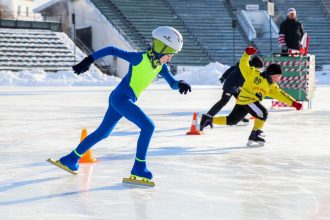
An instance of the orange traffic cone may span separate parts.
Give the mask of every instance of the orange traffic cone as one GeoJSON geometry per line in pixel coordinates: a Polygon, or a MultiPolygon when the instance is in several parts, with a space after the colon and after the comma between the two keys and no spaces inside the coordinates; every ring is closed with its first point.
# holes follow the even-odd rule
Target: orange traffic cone
{"type": "Polygon", "coordinates": [[[196,128],[197,122],[197,112],[194,112],[193,117],[192,124],[189,132],[186,133],[186,135],[200,135],[204,134],[204,133],[196,128]]]}
{"type": "MultiPolygon", "coordinates": [[[[98,161],[98,160],[94,158],[92,154],[92,150],[90,149],[80,158],[79,163],[94,163],[98,161]]],[[[87,129],[85,128],[83,128],[81,135],[80,142],[81,142],[86,138],[87,134],[87,129]]]]}

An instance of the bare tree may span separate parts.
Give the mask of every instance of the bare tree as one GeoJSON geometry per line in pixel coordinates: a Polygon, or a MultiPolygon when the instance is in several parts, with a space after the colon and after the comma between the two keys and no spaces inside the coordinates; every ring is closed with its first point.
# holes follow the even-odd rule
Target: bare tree
{"type": "Polygon", "coordinates": [[[12,18],[10,19],[14,18],[13,14],[12,13],[8,7],[4,4],[2,0],[0,0],[0,19],[8,18],[12,18]]]}

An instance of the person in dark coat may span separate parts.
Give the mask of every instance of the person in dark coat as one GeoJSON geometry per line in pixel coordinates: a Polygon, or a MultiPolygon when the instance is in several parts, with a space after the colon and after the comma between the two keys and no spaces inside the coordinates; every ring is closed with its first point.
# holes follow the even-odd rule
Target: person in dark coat
{"type": "Polygon", "coordinates": [[[279,34],[278,41],[279,44],[282,49],[282,54],[286,54],[288,53],[288,49],[292,49],[299,50],[301,46],[301,40],[304,34],[303,25],[297,20],[297,16],[296,11],[294,8],[289,8],[287,14],[287,16],[286,20],[282,22],[280,26],[280,30],[279,34]]]}

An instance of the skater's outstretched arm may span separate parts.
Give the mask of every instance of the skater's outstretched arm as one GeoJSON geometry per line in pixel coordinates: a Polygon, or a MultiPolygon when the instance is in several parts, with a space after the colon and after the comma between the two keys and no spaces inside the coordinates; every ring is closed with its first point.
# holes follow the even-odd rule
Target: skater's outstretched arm
{"type": "Polygon", "coordinates": [[[73,71],[78,75],[85,72],[89,69],[91,64],[96,60],[105,56],[110,55],[116,56],[121,58],[127,61],[133,65],[137,65],[142,61],[143,57],[142,58],[142,53],[134,52],[128,52],[115,47],[110,46],[97,51],[90,55],[84,58],[81,62],[77,64],[72,67],[73,71]]]}
{"type": "Polygon", "coordinates": [[[180,88],[178,86],[179,82],[179,81],[175,79],[171,73],[170,72],[167,66],[168,65],[163,64],[162,69],[159,74],[159,75],[163,77],[170,86],[172,89],[177,90],[180,88]]]}
{"type": "Polygon", "coordinates": [[[240,60],[239,67],[243,77],[245,79],[249,78],[249,74],[250,76],[252,71],[253,72],[254,68],[250,66],[249,62],[250,58],[250,56],[256,53],[256,49],[253,47],[247,47],[240,60]]]}
{"type": "Polygon", "coordinates": [[[125,60],[133,65],[135,65],[139,64],[142,60],[142,53],[135,52],[131,52],[125,51],[115,47],[111,46],[104,48],[97,51],[92,54],[91,55],[94,61],[100,58],[110,55],[115,56],[121,58],[125,60]]]}
{"type": "Polygon", "coordinates": [[[183,80],[177,80],[173,77],[168,68],[165,64],[164,64],[160,73],[158,74],[160,75],[165,79],[172,89],[177,90],[182,94],[187,94],[188,91],[191,92],[191,86],[183,80]]]}
{"type": "Polygon", "coordinates": [[[302,104],[298,103],[294,98],[279,88],[279,86],[275,83],[271,86],[269,96],[278,100],[284,103],[285,103],[290,106],[294,107],[298,110],[300,110],[302,108],[302,104]]]}

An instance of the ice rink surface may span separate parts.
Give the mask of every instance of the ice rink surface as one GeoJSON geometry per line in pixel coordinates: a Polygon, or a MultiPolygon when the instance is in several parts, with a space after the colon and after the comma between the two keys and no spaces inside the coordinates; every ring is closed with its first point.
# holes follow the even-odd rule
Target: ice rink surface
{"type": "MultiPolygon", "coordinates": [[[[218,86],[194,86],[191,94],[183,96],[164,85],[153,85],[142,94],[137,104],[155,121],[156,129],[149,150],[147,165],[154,174],[155,188],[128,187],[121,183],[122,177],[128,177],[134,160],[136,143],[139,132],[135,125],[123,118],[109,137],[92,148],[95,156],[101,161],[92,165],[81,165],[78,176],[73,176],[45,162],[50,157],[57,159],[75,148],[79,141],[82,128],[87,128],[89,134],[98,126],[108,105],[108,97],[113,87],[0,87],[0,162],[0,219],[48,219],[180,219],[262,220],[330,220],[330,86],[317,87],[311,108],[298,112],[292,109],[271,110],[269,99],[263,103],[269,108],[269,118],[264,128],[267,144],[261,148],[249,148],[245,147],[252,125],[225,127],[217,126],[212,130],[207,128],[203,136],[185,136],[190,127],[193,112],[205,112],[220,98],[221,90],[218,86]]],[[[219,114],[228,114],[233,105],[233,101],[219,114]]]]}

